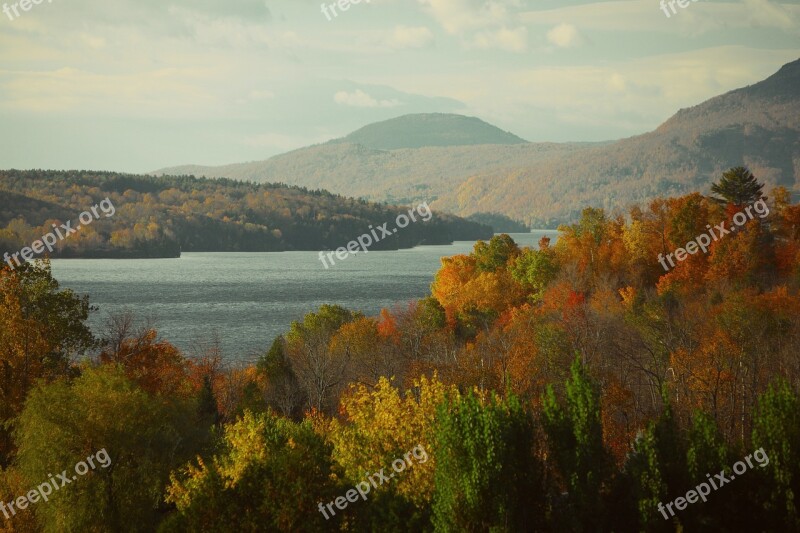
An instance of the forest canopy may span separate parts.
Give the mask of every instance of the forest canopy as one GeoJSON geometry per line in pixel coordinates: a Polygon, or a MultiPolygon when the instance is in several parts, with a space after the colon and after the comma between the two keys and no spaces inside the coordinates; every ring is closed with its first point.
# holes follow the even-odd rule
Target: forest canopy
{"type": "MultiPolygon", "coordinates": [[[[0,171],[0,253],[16,251],[52,231],[53,226],[78,218],[79,214],[108,197],[117,210],[112,217],[102,217],[56,245],[53,257],[176,257],[183,251],[270,251],[335,249],[382,223],[394,221],[403,208],[343,197],[321,190],[311,190],[279,184],[257,184],[224,179],[199,179],[192,176],[158,177],[87,171],[0,171]]],[[[489,226],[437,212],[430,221],[412,224],[373,246],[376,251],[407,248],[422,244],[448,244],[456,240],[472,240],[491,237],[492,231],[489,226]]]]}
{"type": "Polygon", "coordinates": [[[576,223],[562,227],[555,245],[545,236],[536,248],[520,248],[508,234],[477,242],[472,253],[444,258],[427,298],[371,316],[327,303],[295,322],[251,366],[225,367],[214,350],[188,357],[148,327],[134,328],[129,317],[117,317],[96,340],[85,326],[89,301],[59,287],[45,261],[18,269],[0,268],[0,394],[0,500],[7,501],[102,446],[114,465],[88,474],[74,487],[8,519],[12,531],[389,531],[393,532],[640,531],[798,531],[800,524],[800,210],[782,187],[767,191],[768,216],[755,218],[664,272],[657,258],[749,207],[741,204],[762,196],[760,187],[729,195],[751,181],[749,173],[737,171],[727,175],[724,202],[697,194],[657,199],[618,218],[590,206],[576,223]],[[688,506],[676,503],[714,475],[727,476],[731,482],[688,506]],[[371,471],[394,476],[360,500],[354,489],[371,471]],[[425,449],[426,460],[401,471],[395,467],[411,449],[425,449]]]}

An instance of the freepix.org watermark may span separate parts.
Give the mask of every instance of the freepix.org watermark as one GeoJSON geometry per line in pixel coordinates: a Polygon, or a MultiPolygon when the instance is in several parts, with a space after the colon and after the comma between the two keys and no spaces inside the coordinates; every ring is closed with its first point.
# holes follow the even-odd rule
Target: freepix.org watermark
{"type": "Polygon", "coordinates": [[[334,504],[340,510],[344,510],[350,503],[354,503],[358,501],[359,495],[365,502],[371,489],[390,482],[395,477],[396,473],[400,473],[404,471],[406,467],[414,464],[411,459],[413,457],[420,465],[428,461],[428,455],[423,445],[417,445],[410,451],[404,454],[403,458],[395,459],[392,463],[392,470],[394,471],[387,476],[384,467],[378,472],[366,476],[367,480],[359,482],[354,488],[347,491],[344,496],[340,496],[325,505],[321,502],[318,503],[320,513],[322,513],[326,520],[330,519],[328,512],[334,517],[336,513],[333,508],[334,504]]]}
{"type": "MultiPolygon", "coordinates": [[[[18,9],[21,9],[26,12],[30,10],[33,6],[41,4],[45,0],[20,0],[19,2],[13,3],[9,8],[9,5],[5,3],[3,4],[2,11],[8,16],[11,21],[13,21],[20,16],[18,9]],[[14,15],[13,17],[11,13],[13,11],[14,15]]],[[[52,0],[48,0],[48,3],[52,3],[52,0]]]]}
{"type": "Polygon", "coordinates": [[[115,208],[108,197],[97,204],[91,208],[91,212],[85,211],[80,214],[78,219],[81,224],[72,228],[70,220],[59,226],[52,224],[54,231],[43,235],[40,240],[34,241],[30,247],[24,247],[20,251],[10,255],[6,252],[3,259],[13,271],[16,265],[12,264],[12,258],[17,266],[21,266],[19,255],[25,263],[34,259],[34,253],[38,255],[44,252],[45,246],[50,253],[52,253],[57,242],[65,239],[78,231],[83,224],[85,226],[90,224],[96,219],[100,218],[98,207],[107,219],[115,214],[115,208]]]}
{"type": "Polygon", "coordinates": [[[679,497],[664,506],[660,501],[658,508],[665,520],[670,519],[665,510],[669,510],[670,516],[676,516],[672,508],[673,504],[678,510],[683,510],[687,508],[687,503],[696,503],[700,498],[705,502],[712,489],[717,490],[726,484],[734,480],[737,475],[741,475],[748,471],[748,467],[753,470],[754,466],[750,458],[754,458],[762,469],[769,464],[769,458],[762,447],[757,450],[752,454],[745,457],[746,464],[742,461],[737,461],[733,466],[733,474],[726,475],[726,470],[722,470],[713,477],[709,474],[706,474],[709,483],[703,482],[697,485],[694,489],[687,492],[685,497],[679,497]]]}
{"type": "MultiPolygon", "coordinates": [[[[321,3],[321,11],[329,21],[333,20],[330,13],[332,13],[334,18],[338,17],[337,6],[340,11],[346,11],[350,9],[351,5],[360,4],[362,0],[338,0],[330,4],[321,3]]],[[[370,4],[370,0],[363,0],[363,1],[370,4]]]]}
{"type": "Polygon", "coordinates": [[[368,253],[368,248],[381,240],[398,232],[398,230],[406,227],[412,222],[416,222],[415,210],[421,218],[423,222],[428,222],[432,217],[432,212],[427,203],[428,202],[424,202],[415,208],[410,209],[407,215],[402,213],[397,216],[395,222],[396,227],[391,230],[387,227],[389,223],[385,223],[375,229],[371,224],[369,228],[372,232],[363,234],[355,240],[349,242],[346,247],[340,247],[334,252],[319,252],[319,259],[327,270],[329,267],[325,257],[330,261],[331,265],[335,265],[333,258],[334,254],[338,260],[345,260],[349,255],[358,253],[360,248],[363,252],[368,253]],[[376,233],[380,231],[380,236],[376,233]]]}
{"type": "Polygon", "coordinates": [[[707,225],[708,234],[702,234],[686,244],[684,248],[679,248],[672,253],[667,254],[665,259],[663,254],[658,254],[658,260],[666,272],[671,269],[667,266],[665,260],[669,261],[670,267],[675,267],[673,256],[679,261],[685,260],[688,256],[696,253],[701,249],[703,253],[707,253],[713,237],[713,241],[717,241],[722,237],[736,230],[754,217],[752,212],[754,208],[756,213],[762,219],[769,215],[769,208],[763,199],[757,201],[752,205],[737,213],[733,217],[733,223],[729,229],[726,229],[724,221],[712,228],[711,224],[707,225]]]}
{"type": "Polygon", "coordinates": [[[91,467],[92,470],[96,468],[95,458],[103,469],[111,465],[111,458],[104,448],[94,454],[87,457],[85,462],[80,460],[74,467],[76,475],[68,476],[68,470],[64,470],[55,477],[48,473],[49,479],[27,492],[26,496],[21,496],[7,503],[0,501],[0,510],[9,521],[18,511],[27,509],[29,503],[37,503],[40,499],[47,502],[50,495],[76,480],[78,476],[82,476],[88,473],[91,467]]]}
{"type": "Polygon", "coordinates": [[[673,15],[678,13],[675,7],[676,3],[680,8],[685,9],[689,4],[693,2],[697,2],[699,0],[661,0],[660,5],[661,10],[664,12],[667,18],[670,18],[670,12],[667,8],[668,5],[671,10],[673,15]]]}

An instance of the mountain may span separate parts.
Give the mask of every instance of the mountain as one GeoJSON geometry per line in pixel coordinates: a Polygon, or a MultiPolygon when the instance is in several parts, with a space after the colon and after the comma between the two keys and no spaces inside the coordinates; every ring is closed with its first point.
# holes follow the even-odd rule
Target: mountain
{"type": "Polygon", "coordinates": [[[465,215],[502,206],[502,212],[512,217],[535,222],[574,220],[585,205],[601,206],[611,210],[623,208],[632,203],[643,203],[656,196],[672,196],[695,191],[706,192],[727,168],[741,165],[748,166],[760,180],[767,183],[767,191],[776,184],[799,192],[800,164],[800,60],[786,65],[778,72],[762,82],[718,96],[692,108],[681,110],[653,132],[623,140],[605,146],[589,147],[579,152],[551,157],[509,172],[503,169],[491,170],[466,178],[451,193],[439,197],[436,206],[465,215]]]}
{"type": "MultiPolygon", "coordinates": [[[[396,204],[408,204],[420,201],[433,201],[447,196],[467,178],[491,170],[520,168],[539,161],[580,150],[590,145],[578,143],[535,143],[504,145],[481,145],[388,150],[379,150],[336,140],[276,156],[268,160],[214,167],[189,165],[154,171],[152,175],[189,175],[226,178],[259,182],[272,181],[297,185],[313,189],[325,189],[349,196],[360,197],[373,201],[384,201],[396,204]]],[[[501,206],[483,211],[502,212],[501,206]]]]}
{"type": "Polygon", "coordinates": [[[502,130],[477,118],[453,114],[432,113],[434,114],[411,114],[368,125],[334,142],[354,144],[377,150],[390,150],[439,146],[498,145],[523,144],[527,142],[513,134],[502,130]]]}
{"type": "Polygon", "coordinates": [[[598,205],[612,211],[659,196],[684,194],[693,191],[705,192],[724,170],[739,165],[749,166],[756,176],[770,186],[781,185],[797,192],[800,173],[800,60],[788,64],[764,81],[724,94],[677,113],[653,132],[609,143],[563,143],[469,144],[491,130],[494,143],[499,141],[499,130],[476,125],[466,133],[442,131],[447,125],[476,124],[472,118],[449,115],[412,115],[368,126],[341,139],[291,152],[264,161],[218,167],[182,167],[162,170],[156,173],[189,174],[259,181],[277,181],[381,201],[404,203],[425,200],[436,207],[465,217],[477,213],[500,213],[534,226],[550,226],[575,219],[585,205],[598,205]],[[468,143],[460,145],[441,145],[446,141],[468,143]]]}

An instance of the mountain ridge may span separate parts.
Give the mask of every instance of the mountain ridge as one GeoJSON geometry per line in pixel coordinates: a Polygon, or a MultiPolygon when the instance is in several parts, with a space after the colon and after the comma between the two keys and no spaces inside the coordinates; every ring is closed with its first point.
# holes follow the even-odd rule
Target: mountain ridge
{"type": "MultiPolygon", "coordinates": [[[[465,217],[477,213],[500,213],[533,226],[546,227],[576,219],[584,205],[597,205],[612,211],[659,196],[703,192],[728,167],[749,165],[758,178],[770,185],[782,185],[797,191],[800,169],[800,60],[795,60],[759,82],[721,94],[689,108],[681,109],[652,131],[624,139],[600,143],[530,143],[418,147],[414,148],[377,149],[341,139],[276,156],[267,160],[216,167],[188,166],[159,170],[154,173],[191,174],[258,181],[279,181],[373,200],[400,203],[426,200],[436,207],[465,217]]],[[[354,134],[374,124],[351,133],[351,141],[362,138],[354,134]]]]}

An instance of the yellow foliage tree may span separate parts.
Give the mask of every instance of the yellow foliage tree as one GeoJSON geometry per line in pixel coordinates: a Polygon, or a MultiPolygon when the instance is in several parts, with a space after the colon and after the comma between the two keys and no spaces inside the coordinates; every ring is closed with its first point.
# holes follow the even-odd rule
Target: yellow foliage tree
{"type": "MultiPolygon", "coordinates": [[[[414,382],[414,386],[402,396],[387,378],[381,378],[374,390],[369,390],[363,385],[355,385],[341,401],[340,410],[343,421],[335,419],[317,419],[318,427],[333,445],[333,459],[341,465],[347,479],[354,483],[363,480],[365,476],[390,466],[393,461],[420,445],[428,452],[429,458],[425,463],[418,463],[396,478],[394,485],[398,493],[418,504],[431,502],[434,486],[433,430],[437,406],[449,395],[458,398],[458,390],[453,386],[445,386],[435,374],[430,379],[423,376],[414,382]]],[[[379,485],[378,490],[386,490],[379,485]]]]}

